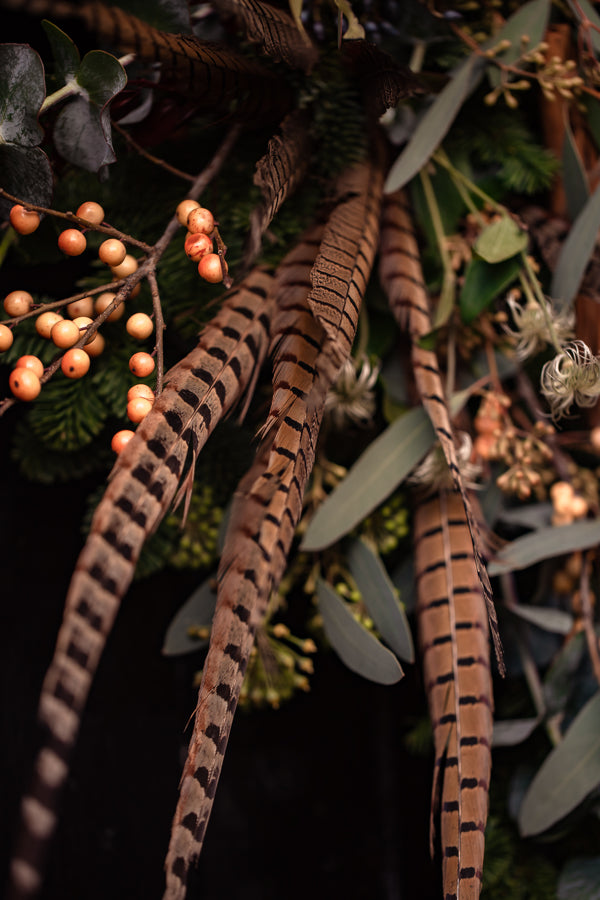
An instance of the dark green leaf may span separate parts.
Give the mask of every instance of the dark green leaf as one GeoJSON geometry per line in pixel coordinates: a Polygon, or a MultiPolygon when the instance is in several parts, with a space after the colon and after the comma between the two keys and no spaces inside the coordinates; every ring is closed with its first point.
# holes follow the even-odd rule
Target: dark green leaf
{"type": "Polygon", "coordinates": [[[551,295],[555,300],[558,307],[571,305],[576,296],[584,274],[594,248],[600,223],[600,186],[594,192],[573,224],[567,238],[563,244],[553,276],[551,286],[551,295]]]}
{"type": "Polygon", "coordinates": [[[475,252],[486,262],[494,264],[502,262],[511,258],[525,249],[528,243],[528,234],[523,230],[508,216],[503,217],[484,228],[474,246],[475,252]]]}
{"type": "Polygon", "coordinates": [[[88,171],[97,172],[103,166],[114,162],[116,158],[112,145],[110,129],[110,114],[108,108],[101,110],[91,104],[83,97],[76,97],[70,99],[57,117],[53,133],[56,149],[67,160],[88,171]]]}
{"type": "Polygon", "coordinates": [[[43,131],[38,122],[38,114],[45,97],[44,69],[40,56],[27,44],[0,44],[0,141],[7,143],[14,143],[24,147],[33,147],[39,144],[43,136],[43,131]]]}
{"type": "Polygon", "coordinates": [[[526,740],[540,723],[540,718],[530,718],[526,719],[500,720],[494,722],[493,731],[493,747],[496,748],[502,746],[514,746],[521,743],[526,740]]]}
{"type": "Polygon", "coordinates": [[[462,319],[465,323],[470,323],[491,305],[493,301],[509,287],[518,275],[521,265],[519,257],[514,257],[493,265],[478,258],[473,258],[468,265],[459,301],[459,305],[462,319]]]}
{"type": "Polygon", "coordinates": [[[586,703],[573,721],[560,744],[556,746],[545,760],[528,789],[520,809],[518,818],[520,831],[523,836],[535,835],[549,828],[579,805],[589,793],[600,785],[600,691],[586,703]]]}
{"type": "Polygon", "coordinates": [[[573,222],[583,209],[589,198],[590,193],[588,179],[573,135],[568,116],[564,116],[565,132],[562,155],[563,167],[563,177],[569,217],[573,222]]]}
{"type": "Polygon", "coordinates": [[[127,82],[127,76],[122,66],[116,58],[110,54],[103,51],[95,50],[85,54],[77,73],[76,80],[88,95],[90,103],[103,107],[113,99],[125,86],[127,82]]]}
{"type": "Polygon", "coordinates": [[[575,858],[568,861],[565,865],[560,875],[557,887],[557,900],[600,900],[600,856],[588,858],[575,858]]]}
{"type": "Polygon", "coordinates": [[[577,522],[567,525],[543,528],[515,540],[505,546],[488,565],[488,573],[492,576],[525,568],[542,560],[569,553],[575,550],[596,546],[600,541],[600,520],[577,522]]]}
{"type": "MultiPolygon", "coordinates": [[[[533,0],[525,4],[511,16],[500,31],[487,42],[486,47],[496,46],[501,40],[510,40],[511,44],[507,49],[497,55],[497,59],[507,65],[512,65],[522,55],[523,47],[520,39],[524,36],[529,36],[529,41],[524,49],[531,49],[539,44],[544,38],[551,4],[549,0],[533,0]]],[[[500,82],[502,75],[500,69],[490,66],[489,75],[490,82],[495,86],[500,82]]]]}
{"type": "MultiPolygon", "coordinates": [[[[0,186],[10,193],[28,202],[47,207],[51,205],[53,189],[53,177],[50,163],[45,153],[38,147],[33,148],[21,147],[14,144],[0,144],[0,186]]],[[[13,203],[2,199],[0,203],[0,208],[8,210],[13,203]]]]}
{"type": "Polygon", "coordinates": [[[365,628],[354,618],[347,605],[325,580],[319,579],[317,583],[317,596],[327,638],[336,652],[349,669],[376,683],[391,684],[400,680],[404,674],[395,656],[386,648],[365,628]]]}
{"type": "Polygon", "coordinates": [[[586,651],[586,644],[584,632],[579,632],[566,642],[554,659],[545,676],[543,686],[548,716],[564,711],[575,686],[578,680],[576,674],[586,651]]]}
{"type": "Polygon", "coordinates": [[[163,654],[169,656],[179,655],[194,652],[205,647],[209,640],[190,636],[190,629],[210,627],[216,604],[216,595],[213,590],[215,579],[214,574],[208,578],[197,588],[180,609],[169,624],[162,649],[163,654]]]}
{"type": "Polygon", "coordinates": [[[70,80],[75,76],[80,64],[80,54],[75,44],[67,34],[50,21],[44,19],[42,26],[50,43],[55,66],[55,73],[58,79],[64,83],[70,80]]]}
{"type": "Polygon", "coordinates": [[[414,649],[411,631],[403,605],[397,598],[396,591],[380,558],[363,540],[357,539],[350,546],[347,556],[348,566],[362,597],[363,602],[378,631],[386,642],[401,659],[410,663],[414,662],[414,649]]]}
{"type": "Polygon", "coordinates": [[[510,605],[510,611],[520,618],[546,631],[565,635],[569,633],[573,626],[573,616],[569,613],[562,610],[540,606],[534,606],[522,604],[510,605]]]}

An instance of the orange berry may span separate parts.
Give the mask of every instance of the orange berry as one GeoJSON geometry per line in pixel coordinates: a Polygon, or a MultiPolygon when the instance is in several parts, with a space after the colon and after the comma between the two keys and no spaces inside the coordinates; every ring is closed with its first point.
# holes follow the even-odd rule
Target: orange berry
{"type": "Polygon", "coordinates": [[[62,319],[53,326],[51,330],[51,338],[54,344],[61,349],[65,349],[71,347],[79,340],[80,334],[79,329],[75,322],[67,319],[62,319]]]}
{"type": "Polygon", "coordinates": [[[118,454],[121,452],[134,435],[134,432],[130,430],[121,430],[114,435],[111,441],[111,447],[114,452],[118,454]]]}
{"type": "Polygon", "coordinates": [[[48,311],[41,314],[36,318],[35,327],[38,334],[45,339],[50,339],[52,327],[58,322],[63,321],[63,317],[59,313],[52,311],[48,311]]]}
{"type": "Polygon", "coordinates": [[[24,355],[19,358],[15,364],[15,368],[25,368],[34,372],[38,378],[41,378],[44,372],[44,366],[40,359],[33,355],[24,355]]]}
{"type": "Polygon", "coordinates": [[[32,401],[38,396],[41,390],[41,383],[39,377],[31,370],[27,368],[16,368],[11,373],[9,377],[9,387],[14,396],[23,401],[32,401]]]}
{"type": "Polygon", "coordinates": [[[130,420],[135,423],[141,422],[152,408],[152,402],[146,398],[138,396],[129,401],[127,405],[127,415],[130,420]]]}
{"type": "Polygon", "coordinates": [[[129,388],[127,395],[128,402],[136,397],[141,397],[146,399],[153,403],[155,399],[154,391],[147,385],[140,382],[139,384],[135,384],[129,388]]]}
{"type": "MultiPolygon", "coordinates": [[[[83,336],[83,333],[93,322],[92,318],[87,316],[79,316],[73,319],[74,324],[76,324],[79,329],[80,337],[83,336]]],[[[86,344],[90,343],[93,339],[94,335],[92,334],[87,338],[86,344]]]]}
{"type": "Polygon", "coordinates": [[[0,324],[0,352],[4,351],[10,348],[14,340],[13,331],[5,325],[0,324]]]}
{"type": "Polygon", "coordinates": [[[86,238],[81,231],[71,228],[61,232],[58,238],[58,246],[60,250],[68,256],[77,256],[82,254],[86,248],[87,244],[86,238]]]}
{"type": "Polygon", "coordinates": [[[184,244],[184,249],[186,254],[192,261],[197,262],[205,255],[212,252],[213,248],[212,240],[206,234],[202,233],[192,234],[191,232],[186,238],[184,244]]]}
{"type": "Polygon", "coordinates": [[[124,278],[134,273],[138,268],[138,260],[130,254],[126,254],[123,260],[120,264],[111,267],[112,274],[117,278],[124,278]]]}
{"type": "Polygon", "coordinates": [[[33,305],[33,297],[29,292],[22,290],[17,290],[9,293],[3,301],[4,309],[9,316],[16,317],[23,315],[30,311],[33,305]]]}
{"type": "Polygon", "coordinates": [[[67,351],[63,356],[61,362],[61,370],[66,377],[73,379],[77,379],[83,377],[89,369],[90,365],[90,358],[86,351],[80,348],[74,348],[67,351]]]}
{"type": "Polygon", "coordinates": [[[200,233],[211,234],[214,229],[214,219],[213,214],[209,210],[199,206],[198,208],[192,209],[188,216],[187,223],[188,230],[192,233],[200,233]]]}
{"type": "Polygon", "coordinates": [[[154,326],[151,318],[147,314],[141,313],[135,313],[127,319],[126,328],[129,335],[137,339],[146,339],[152,334],[154,326]]]}
{"type": "MultiPolygon", "coordinates": [[[[106,292],[99,295],[96,300],[94,306],[96,314],[102,313],[113,301],[116,295],[111,292],[106,292]]],[[[112,322],[119,320],[124,313],[125,308],[122,302],[119,306],[114,309],[112,313],[108,316],[107,321],[112,322]]]]}
{"type": "Polygon", "coordinates": [[[140,292],[141,288],[141,284],[139,281],[131,290],[129,294],[129,298],[131,299],[135,299],[138,295],[140,292]]]}
{"type": "Polygon", "coordinates": [[[129,361],[129,367],[131,372],[137,377],[143,378],[148,376],[154,371],[155,365],[154,359],[147,352],[138,352],[133,354],[129,361]]]}
{"type": "Polygon", "coordinates": [[[105,215],[104,210],[101,205],[93,201],[86,201],[78,207],[76,215],[95,225],[100,225],[104,220],[105,215]]]}
{"type": "Polygon", "coordinates": [[[191,199],[185,199],[179,203],[176,209],[176,214],[181,225],[187,225],[188,216],[193,209],[199,208],[200,204],[196,201],[191,199]]]}
{"type": "Polygon", "coordinates": [[[73,319],[80,316],[85,316],[90,317],[93,315],[94,307],[94,302],[92,297],[84,297],[80,299],[72,302],[66,306],[66,308],[69,315],[73,319]]]}
{"type": "Polygon", "coordinates": [[[125,258],[126,254],[126,247],[120,240],[114,239],[108,239],[101,244],[98,251],[98,255],[101,261],[110,266],[117,266],[121,264],[125,258]]]}
{"type": "Polygon", "coordinates": [[[19,204],[15,204],[11,209],[9,216],[11,225],[19,234],[26,235],[34,232],[39,227],[40,221],[40,217],[38,213],[34,211],[29,211],[19,204]]]}
{"type": "MultiPolygon", "coordinates": [[[[218,254],[210,253],[201,258],[198,264],[198,272],[202,278],[211,283],[220,283],[223,279],[223,272],[220,258],[218,254]]],[[[225,271],[227,271],[227,267],[225,264],[225,271]]]]}
{"type": "Polygon", "coordinates": [[[90,342],[85,345],[85,352],[91,357],[97,357],[105,350],[105,338],[97,331],[90,342]]]}

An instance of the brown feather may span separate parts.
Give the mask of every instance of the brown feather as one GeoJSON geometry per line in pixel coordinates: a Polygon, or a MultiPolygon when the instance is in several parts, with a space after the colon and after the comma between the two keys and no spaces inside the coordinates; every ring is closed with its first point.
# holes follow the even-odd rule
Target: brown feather
{"type": "Polygon", "coordinates": [[[484,834],[488,808],[488,791],[491,768],[492,716],[493,706],[487,616],[474,558],[471,537],[460,492],[443,492],[417,505],[414,518],[415,568],[418,594],[417,615],[426,689],[434,735],[435,761],[432,807],[431,843],[433,848],[433,816],[439,808],[443,870],[444,900],[475,900],[479,897],[484,853],[484,834]]]}

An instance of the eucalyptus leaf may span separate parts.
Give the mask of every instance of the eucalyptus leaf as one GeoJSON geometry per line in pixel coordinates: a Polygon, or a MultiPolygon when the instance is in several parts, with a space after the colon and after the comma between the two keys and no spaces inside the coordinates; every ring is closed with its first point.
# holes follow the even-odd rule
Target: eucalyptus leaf
{"type": "Polygon", "coordinates": [[[107,107],[103,111],[91,105],[82,97],[71,98],[58,115],[54,127],[54,140],[57,151],[68,161],[88,171],[98,172],[103,166],[114,162],[116,158],[112,145],[110,133],[110,114],[107,107]]]}
{"type": "MultiPolygon", "coordinates": [[[[497,59],[505,65],[513,65],[523,53],[522,37],[526,35],[529,39],[525,49],[531,49],[536,46],[544,39],[551,5],[550,0],[531,0],[515,12],[507,21],[501,30],[486,43],[485,48],[497,46],[500,41],[507,40],[511,42],[509,47],[497,55],[497,59]]],[[[489,82],[494,86],[500,83],[503,74],[498,67],[489,67],[489,82]]]]}
{"type": "Polygon", "coordinates": [[[489,576],[494,576],[526,568],[542,560],[569,553],[575,550],[590,548],[600,543],[600,520],[588,520],[566,525],[543,528],[519,538],[504,546],[488,565],[489,576]]]}
{"type": "Polygon", "coordinates": [[[600,900],[600,856],[586,858],[580,857],[569,860],[565,865],[560,875],[557,886],[557,900],[600,900]]]}
{"type": "Polygon", "coordinates": [[[600,223],[600,186],[598,186],[573,224],[567,238],[562,246],[552,280],[550,292],[555,301],[558,308],[570,306],[576,296],[594,248],[600,223]]]}
{"type": "Polygon", "coordinates": [[[213,590],[214,574],[202,583],[192,594],[176,614],[169,625],[165,637],[162,649],[162,653],[167,656],[172,656],[185,654],[199,650],[207,645],[208,639],[202,639],[190,636],[190,628],[210,627],[215,610],[216,600],[216,594],[213,590]]]}
{"type": "Polygon", "coordinates": [[[472,258],[467,267],[459,301],[461,319],[467,324],[472,322],[485,310],[491,306],[492,302],[510,286],[518,276],[521,266],[520,258],[516,256],[499,263],[492,264],[476,257],[472,258]]]}
{"type": "Polygon", "coordinates": [[[123,67],[113,55],[99,50],[92,50],[85,55],[77,72],[76,81],[86,92],[91,103],[99,107],[105,107],[125,86],[127,82],[127,76],[123,67]]]}
{"type": "Polygon", "coordinates": [[[502,746],[514,746],[520,744],[530,736],[540,723],[540,718],[517,719],[499,720],[494,722],[493,731],[493,747],[496,748],[502,746]]]}
{"type": "Polygon", "coordinates": [[[568,116],[565,114],[564,121],[565,131],[562,154],[563,170],[563,178],[569,217],[573,222],[583,209],[589,198],[590,194],[589,184],[583,163],[573,135],[568,116]]]}
{"type": "Polygon", "coordinates": [[[356,620],[346,605],[329,584],[320,578],[317,583],[317,597],[326,635],[333,648],[348,668],[372,681],[383,684],[394,684],[403,677],[403,671],[395,656],[386,648],[365,628],[356,620]]]}
{"type": "Polygon", "coordinates": [[[569,633],[573,626],[573,616],[569,613],[562,610],[540,606],[534,606],[522,604],[514,604],[509,607],[512,613],[522,619],[546,631],[565,635],[569,633]]]}
{"type": "Polygon", "coordinates": [[[523,836],[535,835],[548,829],[574,809],[600,784],[600,692],[597,692],[578,713],[559,744],[552,750],[533,779],[520,807],[518,819],[520,831],[523,836]]]}
{"type": "Polygon", "coordinates": [[[70,37],[53,23],[47,20],[43,20],[42,25],[50,44],[55,67],[55,74],[57,78],[63,82],[67,82],[75,76],[80,64],[80,55],[76,46],[70,37]]]}
{"type": "Polygon", "coordinates": [[[347,553],[347,562],[351,573],[361,594],[363,602],[379,633],[400,659],[410,663],[414,662],[414,648],[411,631],[403,605],[399,602],[394,586],[380,557],[365,541],[358,539],[352,542],[347,553]]]}
{"type": "Polygon", "coordinates": [[[23,147],[33,147],[39,144],[43,136],[43,130],[38,122],[38,114],[46,94],[43,65],[39,55],[27,44],[0,44],[0,142],[16,144],[23,147]]]}
{"type": "Polygon", "coordinates": [[[474,246],[475,252],[486,262],[494,264],[507,260],[526,249],[529,240],[527,232],[522,229],[508,216],[504,216],[498,220],[485,227],[479,236],[474,246]]]}
{"type": "Polygon", "coordinates": [[[464,101],[480,80],[486,61],[474,54],[467,58],[453,74],[450,80],[421,118],[410,141],[394,163],[388,175],[384,189],[386,193],[392,193],[405,185],[428,161],[447,133],[464,101]]]}
{"type": "MultiPolygon", "coordinates": [[[[45,153],[39,147],[21,147],[15,144],[4,144],[0,143],[0,186],[9,193],[31,203],[46,207],[51,206],[53,190],[53,175],[49,160],[45,153]]],[[[7,214],[13,202],[0,197],[0,209],[7,214]]]]}

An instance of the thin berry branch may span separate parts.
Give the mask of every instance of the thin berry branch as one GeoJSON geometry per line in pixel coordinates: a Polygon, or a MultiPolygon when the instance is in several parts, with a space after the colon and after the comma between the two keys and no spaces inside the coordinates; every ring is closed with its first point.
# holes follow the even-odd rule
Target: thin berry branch
{"type": "Polygon", "coordinates": [[[137,153],[147,159],[154,164],[164,169],[170,173],[193,184],[196,181],[194,176],[175,167],[164,160],[151,154],[135,141],[131,135],[123,128],[118,123],[113,120],[111,123],[112,127],[116,130],[137,153]]]}
{"type": "Polygon", "coordinates": [[[156,342],[155,346],[156,352],[156,382],[155,393],[158,397],[163,390],[164,362],[163,335],[165,327],[158,285],[154,270],[148,272],[147,278],[150,288],[152,298],[155,323],[155,328],[156,342]]]}

